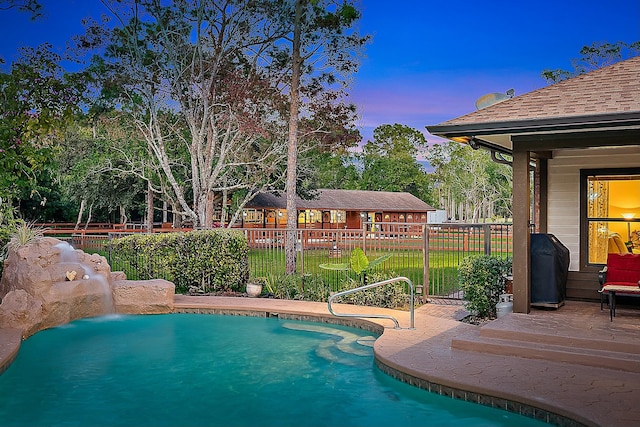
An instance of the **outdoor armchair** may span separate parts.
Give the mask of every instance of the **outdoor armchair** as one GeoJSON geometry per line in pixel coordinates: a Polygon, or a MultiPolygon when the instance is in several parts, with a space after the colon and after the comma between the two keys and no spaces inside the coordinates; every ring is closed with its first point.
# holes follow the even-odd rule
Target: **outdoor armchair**
{"type": "Polygon", "coordinates": [[[640,296],[640,254],[634,254],[628,253],[624,254],[610,253],[607,259],[607,264],[599,273],[601,308],[603,308],[605,293],[608,297],[611,321],[615,315],[615,298],[616,294],[628,296],[640,296]]]}

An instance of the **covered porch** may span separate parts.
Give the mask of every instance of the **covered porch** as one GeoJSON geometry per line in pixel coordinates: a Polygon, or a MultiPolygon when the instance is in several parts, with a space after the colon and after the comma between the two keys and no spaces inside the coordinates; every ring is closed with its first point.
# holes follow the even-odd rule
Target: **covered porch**
{"type": "Polygon", "coordinates": [[[501,101],[472,113],[427,128],[430,133],[452,140],[469,144],[472,148],[489,150],[495,161],[510,163],[513,168],[513,227],[514,233],[513,262],[514,312],[529,313],[531,308],[531,266],[530,231],[552,234],[570,250],[570,262],[566,293],[567,299],[594,300],[599,298],[598,272],[606,262],[608,236],[617,233],[632,241],[632,231],[640,228],[640,57],[635,57],[535,91],[501,101]],[[625,181],[630,186],[614,199],[611,192],[605,197],[597,186],[625,181]]]}

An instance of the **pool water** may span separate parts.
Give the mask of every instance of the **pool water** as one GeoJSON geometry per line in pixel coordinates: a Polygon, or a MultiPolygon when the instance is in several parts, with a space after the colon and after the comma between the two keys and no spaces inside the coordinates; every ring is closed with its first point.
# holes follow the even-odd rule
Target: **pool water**
{"type": "Polygon", "coordinates": [[[0,426],[386,426],[543,426],[541,422],[504,411],[440,396],[400,382],[379,371],[374,365],[372,347],[374,339],[368,331],[325,324],[253,317],[186,314],[136,316],[109,316],[79,320],[64,326],[39,332],[24,342],[15,361],[0,378],[0,426]]]}

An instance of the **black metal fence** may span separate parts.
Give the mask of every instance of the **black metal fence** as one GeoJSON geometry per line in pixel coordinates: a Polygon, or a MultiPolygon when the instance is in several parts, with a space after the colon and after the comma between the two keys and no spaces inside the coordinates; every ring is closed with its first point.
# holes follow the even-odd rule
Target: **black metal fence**
{"type": "MultiPolygon", "coordinates": [[[[347,272],[320,268],[320,264],[340,263],[349,264],[352,251],[357,247],[362,248],[370,261],[388,254],[392,255],[377,269],[409,278],[417,288],[432,297],[457,299],[461,298],[458,283],[458,266],[463,259],[470,256],[485,255],[509,257],[513,254],[512,224],[496,223],[465,224],[457,223],[427,224],[397,223],[367,223],[360,229],[297,229],[297,273],[304,275],[321,275],[324,281],[337,291],[347,272]]],[[[249,247],[250,277],[278,277],[285,274],[285,229],[265,228],[243,228],[249,247]]],[[[126,233],[111,233],[107,235],[91,235],[81,234],[63,238],[77,248],[90,252],[99,252],[108,258],[113,271],[124,271],[129,278],[140,278],[142,272],[134,271],[131,266],[141,264],[127,260],[119,260],[109,254],[106,243],[109,239],[123,237],[126,233]]]]}

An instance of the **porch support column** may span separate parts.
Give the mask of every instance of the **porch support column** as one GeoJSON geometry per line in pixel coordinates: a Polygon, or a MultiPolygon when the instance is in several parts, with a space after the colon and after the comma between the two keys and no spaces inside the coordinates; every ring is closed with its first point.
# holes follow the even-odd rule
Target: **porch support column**
{"type": "Polygon", "coordinates": [[[530,160],[530,152],[526,150],[519,150],[514,143],[513,152],[513,275],[513,312],[518,313],[530,313],[530,234],[529,227],[531,207],[530,185],[531,181],[529,168],[530,160]]]}
{"type": "Polygon", "coordinates": [[[536,208],[534,217],[536,224],[536,232],[541,233],[547,233],[548,225],[547,221],[548,213],[548,162],[547,158],[538,158],[536,161],[536,168],[534,180],[534,195],[536,208]]]}

